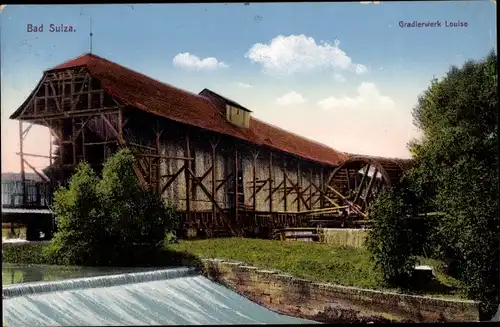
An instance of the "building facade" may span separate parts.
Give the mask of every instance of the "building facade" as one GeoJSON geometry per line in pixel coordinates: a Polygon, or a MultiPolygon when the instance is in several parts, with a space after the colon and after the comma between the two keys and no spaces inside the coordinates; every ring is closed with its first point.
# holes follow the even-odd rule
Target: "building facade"
{"type": "Polygon", "coordinates": [[[20,121],[22,175],[25,165],[29,165],[29,154],[23,152],[22,141],[29,129],[25,123],[42,125],[49,128],[54,141],[48,156],[55,173],[50,178],[65,181],[77,163],[83,160],[99,170],[104,160],[120,148],[129,147],[137,157],[136,173],[143,186],[152,188],[175,205],[177,210],[185,214],[186,227],[212,234],[223,229],[234,235],[241,235],[257,228],[271,228],[303,225],[302,214],[343,206],[337,203],[345,200],[332,191],[333,175],[344,177],[336,169],[350,158],[347,154],[281,129],[254,118],[249,109],[208,89],[194,94],[157,81],[93,54],[86,54],[44,72],[42,79],[28,98],[10,117],[20,121]]]}

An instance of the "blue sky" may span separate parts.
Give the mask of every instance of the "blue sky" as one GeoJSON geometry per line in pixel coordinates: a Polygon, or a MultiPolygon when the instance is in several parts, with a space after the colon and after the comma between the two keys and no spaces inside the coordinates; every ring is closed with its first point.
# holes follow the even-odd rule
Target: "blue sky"
{"type": "MultiPolygon", "coordinates": [[[[17,170],[17,125],[6,118],[22,103],[36,85],[44,70],[89,51],[89,24],[92,17],[94,53],[157,79],[194,92],[208,87],[249,107],[256,117],[344,151],[386,156],[408,157],[406,142],[419,135],[412,125],[411,111],[419,94],[424,91],[433,76],[442,76],[453,65],[460,65],[468,59],[480,59],[496,48],[496,29],[495,4],[490,1],[467,1],[461,2],[409,2],[372,4],[344,3],[236,4],[95,5],[37,6],[6,6],[1,13],[2,137],[2,170],[17,170]],[[399,21],[442,22],[441,28],[400,28],[399,21]],[[65,33],[49,32],[49,24],[72,26],[77,31],[65,33]],[[27,24],[44,25],[44,33],[27,33],[27,24]],[[467,27],[445,27],[445,21],[467,23],[467,27]]],[[[38,128],[27,141],[34,152],[43,151],[46,132],[38,128]]]]}

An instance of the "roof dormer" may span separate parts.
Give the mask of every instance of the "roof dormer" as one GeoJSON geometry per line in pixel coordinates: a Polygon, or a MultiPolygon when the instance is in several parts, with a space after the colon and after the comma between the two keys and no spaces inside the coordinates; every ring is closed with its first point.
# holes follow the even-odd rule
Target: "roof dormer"
{"type": "Polygon", "coordinates": [[[234,101],[224,97],[208,89],[205,89],[198,94],[211,100],[221,112],[227,120],[229,122],[237,126],[245,128],[249,128],[251,111],[238,103],[234,101]]]}

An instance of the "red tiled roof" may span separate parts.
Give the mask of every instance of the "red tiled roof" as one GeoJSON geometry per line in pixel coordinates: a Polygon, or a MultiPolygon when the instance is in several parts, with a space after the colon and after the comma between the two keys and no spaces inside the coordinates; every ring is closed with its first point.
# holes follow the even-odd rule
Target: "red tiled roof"
{"type": "Polygon", "coordinates": [[[310,160],[330,165],[337,165],[347,159],[346,155],[327,146],[296,135],[251,117],[250,128],[241,128],[229,123],[211,101],[207,98],[158,81],[93,54],[86,54],[50,69],[50,71],[82,66],[86,67],[92,76],[100,81],[104,90],[125,104],[182,123],[219,133],[232,136],[259,145],[269,147],[310,160]]]}

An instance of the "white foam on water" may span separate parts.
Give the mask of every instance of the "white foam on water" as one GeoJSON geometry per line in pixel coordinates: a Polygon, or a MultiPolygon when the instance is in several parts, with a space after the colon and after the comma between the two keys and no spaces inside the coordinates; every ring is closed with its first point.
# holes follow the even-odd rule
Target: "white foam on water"
{"type": "Polygon", "coordinates": [[[116,276],[86,278],[50,283],[35,283],[18,287],[16,292],[14,286],[4,287],[4,297],[7,289],[15,296],[3,299],[4,324],[11,326],[73,326],[84,325],[88,326],[107,325],[176,325],[261,324],[285,324],[310,323],[310,321],[284,316],[266,309],[218,284],[214,283],[202,276],[194,276],[171,278],[189,272],[181,268],[167,276],[166,270],[124,275],[136,275],[134,283],[130,276],[120,279],[116,276]],[[68,286],[80,283],[80,287],[85,284],[82,280],[86,280],[86,288],[72,288],[68,286]],[[113,282],[127,280],[130,282],[117,285],[113,282]],[[164,279],[154,280],[155,276],[163,275],[164,279]],[[103,286],[93,288],[92,285],[98,282],[103,286]]]}
{"type": "Polygon", "coordinates": [[[183,268],[167,269],[151,271],[127,273],[92,277],[80,278],[49,282],[37,282],[9,285],[2,288],[3,298],[7,298],[52,292],[63,291],[78,289],[97,288],[115,286],[127,284],[148,282],[152,281],[177,278],[189,276],[197,273],[196,269],[184,267],[183,268]]]}

